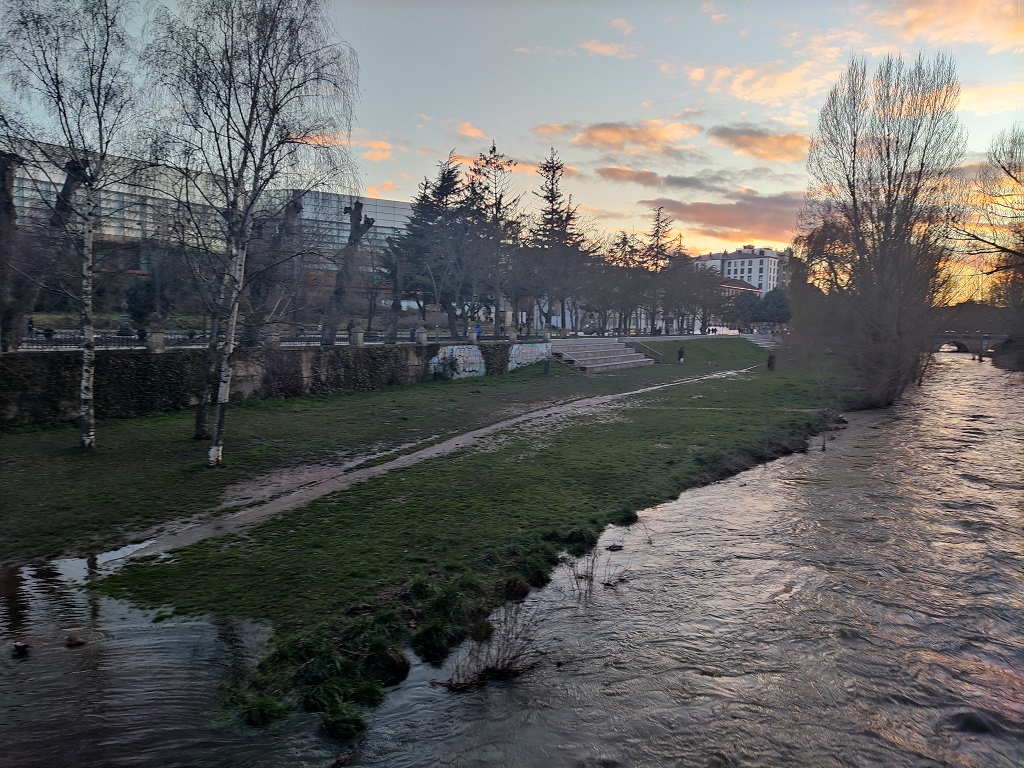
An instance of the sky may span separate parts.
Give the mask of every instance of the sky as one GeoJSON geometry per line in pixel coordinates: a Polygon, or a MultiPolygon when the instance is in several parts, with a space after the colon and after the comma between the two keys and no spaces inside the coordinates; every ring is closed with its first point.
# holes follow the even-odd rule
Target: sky
{"type": "Polygon", "coordinates": [[[686,250],[693,255],[754,245],[783,248],[791,242],[807,181],[804,161],[820,107],[853,56],[865,56],[871,70],[884,55],[952,54],[961,84],[960,117],[968,132],[968,161],[980,162],[993,135],[1024,117],[1024,0],[882,0],[841,2],[790,0],[632,0],[628,2],[541,0],[329,0],[338,35],[353,47],[359,59],[360,83],[352,145],[366,196],[409,201],[450,152],[470,160],[494,144],[517,163],[515,178],[527,204],[535,207],[538,164],[554,149],[567,168],[562,185],[589,224],[597,230],[643,232],[649,229],[653,208],[661,206],[673,218],[686,250]]]}

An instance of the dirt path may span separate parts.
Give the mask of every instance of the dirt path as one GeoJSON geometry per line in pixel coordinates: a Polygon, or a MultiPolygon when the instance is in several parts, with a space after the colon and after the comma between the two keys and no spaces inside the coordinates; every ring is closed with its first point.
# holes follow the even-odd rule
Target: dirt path
{"type": "Polygon", "coordinates": [[[170,530],[160,533],[124,555],[121,560],[147,555],[159,554],[209,538],[236,532],[279,514],[308,504],[329,494],[344,490],[355,484],[422,461],[450,454],[463,449],[483,449],[482,439],[513,428],[521,430],[515,437],[521,439],[523,427],[542,427],[547,434],[567,424],[572,419],[585,414],[591,416],[623,406],[620,401],[632,396],[670,387],[732,377],[752,369],[711,373],[626,392],[567,401],[532,411],[435,443],[431,439],[399,446],[392,449],[339,464],[286,468],[226,489],[221,506],[216,511],[243,505],[242,509],[215,516],[172,523],[170,530]],[[395,458],[377,463],[381,459],[396,454],[395,458]]]}

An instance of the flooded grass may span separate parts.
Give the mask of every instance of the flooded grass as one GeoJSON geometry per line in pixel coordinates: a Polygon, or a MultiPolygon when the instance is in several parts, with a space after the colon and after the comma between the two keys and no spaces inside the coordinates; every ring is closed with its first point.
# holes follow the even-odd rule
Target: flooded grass
{"type": "Polygon", "coordinates": [[[5,522],[0,559],[12,560],[117,546],[135,530],[214,510],[228,486],[286,468],[331,463],[454,435],[557,402],[632,391],[724,370],[754,367],[748,375],[663,387],[572,415],[528,422],[499,433],[479,447],[397,469],[246,529],[173,551],[165,558],[147,558],[91,585],[93,589],[161,610],[158,616],[202,614],[269,621],[275,629],[274,649],[259,664],[225,689],[225,704],[246,725],[264,725],[298,709],[318,714],[327,733],[345,739],[362,729],[367,710],[382,701],[382,686],[399,680],[407,667],[401,648],[408,646],[430,663],[438,663],[464,638],[486,639],[493,630],[486,619],[494,608],[546,583],[566,553],[586,553],[606,525],[634,523],[637,510],[674,498],[684,488],[713,482],[766,459],[803,448],[807,437],[821,425],[821,410],[839,405],[835,377],[819,366],[800,370],[782,354],[777,374],[764,371],[765,351],[739,338],[687,341],[687,362],[586,377],[556,365],[546,377],[539,365],[505,376],[447,382],[354,395],[246,404],[232,410],[227,469],[207,470],[204,445],[191,442],[189,413],[102,423],[100,448],[88,454],[74,449],[71,430],[22,431],[4,436],[5,522]]]}

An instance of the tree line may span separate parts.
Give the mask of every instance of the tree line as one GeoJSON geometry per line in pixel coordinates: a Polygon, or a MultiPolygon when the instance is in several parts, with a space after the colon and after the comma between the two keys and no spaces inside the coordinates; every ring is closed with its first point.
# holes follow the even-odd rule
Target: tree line
{"type": "Polygon", "coordinates": [[[210,439],[209,464],[221,465],[233,355],[242,309],[275,302],[272,276],[281,269],[292,219],[304,191],[344,186],[355,174],[345,146],[350,130],[358,70],[354,52],[333,33],[322,0],[185,0],[172,8],[158,7],[140,35],[133,34],[139,11],[133,0],[9,0],[2,5],[3,59],[12,88],[0,106],[4,198],[0,214],[6,233],[0,278],[3,330],[9,344],[41,289],[61,292],[78,305],[82,340],[80,444],[88,449],[96,443],[92,388],[95,366],[93,303],[96,278],[116,268],[108,251],[98,261],[97,234],[113,221],[122,221],[141,194],[165,198],[169,205],[145,222],[152,240],[180,257],[209,322],[208,364],[196,420],[196,438],[210,439]],[[19,169],[47,211],[26,227],[15,226],[14,177],[19,169]],[[79,279],[73,287],[58,267],[77,264],[79,279]],[[211,425],[208,415],[213,391],[217,408],[211,425]]]}
{"type": "Polygon", "coordinates": [[[997,136],[978,175],[962,168],[967,135],[956,114],[960,90],[953,59],[941,54],[932,59],[885,56],[872,74],[863,59],[854,59],[831,92],[821,110],[806,164],[810,178],[796,244],[803,261],[799,273],[793,276],[795,324],[848,361],[859,378],[865,406],[888,406],[923,372],[942,320],[932,309],[956,299],[957,273],[967,266],[992,276],[996,300],[1017,308],[1015,333],[1024,336],[1021,296],[1024,277],[1021,165],[1024,137],[1019,125],[997,136]]]}
{"type": "Polygon", "coordinates": [[[508,318],[517,326],[521,316],[538,317],[543,327],[601,332],[645,324],[652,329],[670,318],[693,318],[705,328],[712,317],[727,311],[728,304],[721,290],[721,276],[691,259],[672,230],[673,223],[662,208],[652,209],[649,230],[641,234],[622,232],[610,237],[587,226],[564,188],[565,166],[554,149],[539,165],[535,210],[531,212],[512,181],[514,162],[492,145],[464,167],[453,153],[439,163],[437,174],[421,182],[405,232],[388,240],[382,267],[388,272],[392,298],[389,329],[393,335],[402,312],[401,299],[417,299],[424,321],[428,302],[445,316],[451,335],[465,335],[471,326],[483,320],[500,330],[508,318]]]}
{"type": "Polygon", "coordinates": [[[93,391],[97,297],[110,307],[118,295],[139,323],[161,324],[170,309],[204,315],[208,352],[193,435],[210,443],[209,464],[221,465],[235,341],[251,347],[260,341],[262,330],[280,319],[320,324],[324,344],[332,344],[343,317],[356,315],[354,285],[365,301],[365,318],[373,324],[380,296],[390,291],[389,338],[396,341],[404,302],[415,301],[425,322],[428,303],[445,316],[451,333],[464,335],[471,324],[488,318],[498,331],[505,316],[540,315],[545,326],[608,328],[663,321],[667,315],[696,317],[703,326],[726,309],[718,277],[688,259],[663,209],[653,211],[650,232],[605,238],[586,225],[562,184],[565,167],[554,150],[540,165],[534,213],[511,181],[514,162],[492,147],[464,168],[451,154],[420,187],[406,231],[383,241],[356,198],[344,211],[348,235],[344,246],[307,225],[303,209],[317,203],[317,194],[353,190],[356,169],[347,151],[358,75],[356,55],[329,24],[324,0],[189,0],[156,10],[143,26],[135,0],[7,0],[2,7],[3,59],[12,88],[0,104],[0,335],[6,348],[17,348],[26,319],[43,294],[78,309],[82,342],[80,445],[96,446],[93,391]],[[16,176],[37,212],[18,221],[15,203],[16,176]],[[334,288],[320,286],[326,264],[335,275],[334,288]]]}
{"type": "MultiPolygon", "coordinates": [[[[383,294],[392,296],[384,321],[394,342],[406,303],[415,302],[425,322],[428,304],[444,316],[452,335],[464,335],[473,323],[539,315],[543,325],[603,330],[691,317],[702,332],[714,316],[746,323],[788,319],[785,297],[725,299],[721,276],[689,258],[663,209],[654,209],[647,232],[604,234],[585,221],[564,186],[565,166],[553,148],[538,168],[537,189],[526,199],[511,180],[515,163],[493,145],[466,165],[451,153],[419,187],[406,231],[384,240],[356,198],[342,214],[349,220],[344,245],[305,225],[318,194],[354,190],[355,166],[347,150],[358,77],[357,56],[329,24],[324,0],[187,0],[156,11],[136,36],[138,9],[134,0],[5,0],[3,10],[2,62],[12,87],[0,103],[0,336],[13,347],[42,290],[63,297],[80,310],[83,354],[79,442],[95,446],[92,383],[95,364],[93,307],[98,293],[114,295],[126,252],[145,253],[147,280],[121,284],[135,308],[151,307],[157,323],[175,302],[207,317],[208,363],[196,415],[195,437],[210,441],[209,464],[222,464],[231,369],[237,339],[254,346],[267,326],[282,318],[319,323],[328,345],[360,295],[372,325],[383,294]],[[144,195],[168,203],[135,218],[142,240],[108,235],[144,195]],[[44,207],[32,220],[17,221],[14,197],[18,173],[44,207]],[[325,263],[336,278],[326,291],[319,283],[325,263]]],[[[1021,130],[1018,126],[994,139],[988,163],[976,179],[962,174],[965,134],[955,115],[959,89],[952,60],[888,56],[871,77],[863,60],[854,59],[821,110],[808,161],[810,180],[797,243],[802,259],[793,312],[860,372],[869,404],[887,405],[919,374],[934,331],[925,311],[949,293],[949,266],[958,254],[984,255],[1005,301],[1021,303],[1021,130]]]]}

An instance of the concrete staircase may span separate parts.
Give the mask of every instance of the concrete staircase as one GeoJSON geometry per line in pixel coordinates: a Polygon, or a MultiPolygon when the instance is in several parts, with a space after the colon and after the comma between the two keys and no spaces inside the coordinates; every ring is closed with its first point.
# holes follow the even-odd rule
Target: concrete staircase
{"type": "Polygon", "coordinates": [[[552,339],[552,355],[560,361],[584,373],[596,373],[652,365],[655,361],[627,346],[624,342],[611,338],[592,337],[588,338],[552,339]]]}

